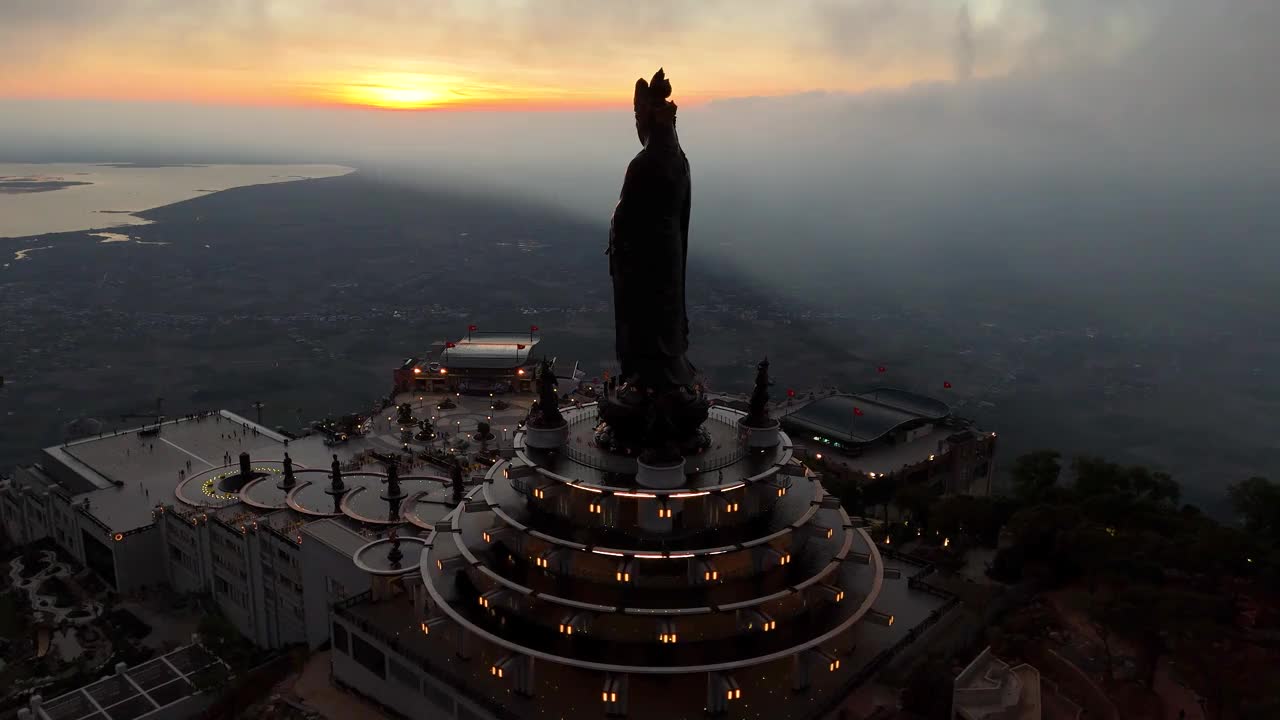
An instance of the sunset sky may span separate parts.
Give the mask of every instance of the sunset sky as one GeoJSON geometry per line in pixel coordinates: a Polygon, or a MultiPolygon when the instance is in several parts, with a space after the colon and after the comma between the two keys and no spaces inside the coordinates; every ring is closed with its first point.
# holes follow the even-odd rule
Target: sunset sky
{"type": "Polygon", "coordinates": [[[3,0],[0,4],[0,45],[6,57],[0,73],[0,98],[59,98],[201,102],[238,105],[348,105],[398,108],[585,107],[628,103],[631,79],[665,64],[685,103],[721,97],[786,94],[813,90],[858,91],[999,75],[1023,66],[1117,53],[1140,38],[1145,28],[1141,3],[1093,0],[735,0],[401,0],[3,0]]]}

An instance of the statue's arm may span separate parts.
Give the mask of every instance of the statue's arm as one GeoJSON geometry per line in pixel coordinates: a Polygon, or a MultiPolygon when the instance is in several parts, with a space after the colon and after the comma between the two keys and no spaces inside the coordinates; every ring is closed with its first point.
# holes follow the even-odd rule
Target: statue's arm
{"type": "Polygon", "coordinates": [[[653,192],[650,169],[641,155],[637,155],[629,164],[625,175],[619,202],[615,210],[612,225],[612,249],[625,251],[636,238],[643,235],[642,224],[650,217],[649,207],[652,201],[653,192]]]}

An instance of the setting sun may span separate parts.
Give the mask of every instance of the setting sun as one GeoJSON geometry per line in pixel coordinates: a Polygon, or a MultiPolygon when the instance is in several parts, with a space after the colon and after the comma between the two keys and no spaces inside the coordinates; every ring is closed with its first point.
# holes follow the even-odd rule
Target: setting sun
{"type": "Polygon", "coordinates": [[[400,80],[392,79],[381,79],[365,83],[345,85],[337,89],[336,99],[343,103],[391,109],[421,109],[441,106],[449,103],[452,93],[430,83],[414,78],[400,80]]]}

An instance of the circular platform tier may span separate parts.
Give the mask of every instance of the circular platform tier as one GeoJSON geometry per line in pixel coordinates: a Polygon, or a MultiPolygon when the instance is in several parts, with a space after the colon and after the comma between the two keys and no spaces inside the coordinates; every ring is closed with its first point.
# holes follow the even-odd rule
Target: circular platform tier
{"type": "Polygon", "coordinates": [[[228,492],[224,490],[227,480],[240,475],[241,471],[239,466],[235,464],[212,468],[186,477],[175,487],[175,497],[184,504],[189,506],[213,509],[224,507],[243,500],[245,489],[264,482],[273,483],[283,474],[283,465],[278,462],[255,462],[252,467],[253,476],[245,483],[238,492],[228,492]]]}
{"type": "Polygon", "coordinates": [[[574,667],[611,672],[665,674],[726,670],[769,663],[822,646],[838,646],[840,635],[869,612],[881,589],[883,565],[874,544],[791,452],[790,440],[781,432],[775,445],[757,449],[739,429],[742,412],[716,407],[704,427],[713,440],[705,452],[687,457],[685,483],[669,490],[638,487],[636,458],[606,452],[592,443],[599,420],[591,405],[563,411],[569,426],[568,441],[559,451],[528,448],[517,433],[513,460],[493,466],[481,486],[471,488],[460,505],[441,516],[452,497],[422,493],[405,503],[405,517],[430,531],[420,569],[433,613],[450,618],[468,633],[504,651],[574,667]]]}

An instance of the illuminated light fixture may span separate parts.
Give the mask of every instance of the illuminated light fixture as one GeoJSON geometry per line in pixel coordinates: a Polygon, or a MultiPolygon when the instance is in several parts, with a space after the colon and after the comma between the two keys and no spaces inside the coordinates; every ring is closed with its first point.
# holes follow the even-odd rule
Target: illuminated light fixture
{"type": "Polygon", "coordinates": [[[455,556],[447,558],[442,558],[437,560],[436,565],[437,569],[441,572],[454,572],[466,565],[466,560],[461,556],[455,556]]]}
{"type": "Polygon", "coordinates": [[[885,544],[890,546],[891,542],[891,537],[887,536],[885,538],[885,544]]]}
{"type": "Polygon", "coordinates": [[[522,376],[525,374],[525,369],[521,368],[517,370],[517,375],[522,376]]]}
{"type": "Polygon", "coordinates": [[[561,623],[559,626],[559,633],[566,635],[572,635],[574,630],[573,626],[571,624],[561,623]]]}
{"type": "Polygon", "coordinates": [[[740,505],[736,501],[731,503],[726,503],[725,511],[729,513],[738,512],[740,505]]]}
{"type": "Polygon", "coordinates": [[[443,367],[439,369],[439,374],[442,375],[447,375],[448,373],[447,369],[443,367]]]}
{"type": "Polygon", "coordinates": [[[632,498],[655,498],[656,494],[641,492],[615,492],[614,494],[617,496],[632,498]]]}
{"type": "Polygon", "coordinates": [[[589,504],[589,512],[593,514],[603,514],[603,507],[602,503],[593,503],[595,502],[589,504]]]}
{"type": "Polygon", "coordinates": [[[822,454],[820,453],[816,453],[815,457],[817,460],[821,460],[822,458],[822,454]]]}
{"type": "Polygon", "coordinates": [[[617,582],[624,583],[631,583],[634,570],[634,560],[627,559],[619,563],[615,573],[615,578],[617,582]]]}
{"type": "Polygon", "coordinates": [[[416,374],[420,374],[421,372],[421,368],[416,367],[413,369],[413,373],[416,374]]]}
{"type": "Polygon", "coordinates": [[[944,547],[944,548],[949,546],[949,538],[944,538],[942,546],[944,547]]]}
{"type": "Polygon", "coordinates": [[[506,655],[491,665],[490,671],[492,676],[501,679],[514,672],[516,663],[518,658],[514,655],[506,655]]]}
{"type": "Polygon", "coordinates": [[[698,497],[709,495],[710,491],[699,491],[697,492],[687,492],[671,494],[669,497],[673,499],[680,499],[698,497]]]}
{"type": "Polygon", "coordinates": [[[845,596],[845,592],[842,588],[832,585],[823,583],[823,584],[818,585],[818,590],[824,594],[835,603],[841,602],[845,596]]]}
{"type": "Polygon", "coordinates": [[[895,620],[895,616],[872,609],[868,611],[866,615],[867,619],[878,624],[888,627],[892,626],[895,620]]]}
{"type": "Polygon", "coordinates": [[[658,639],[661,644],[675,644],[678,638],[674,624],[671,620],[662,620],[659,624],[659,628],[658,639]]]}
{"type": "Polygon", "coordinates": [[[791,561],[791,553],[784,553],[779,559],[779,565],[788,565],[791,561]]]}
{"type": "Polygon", "coordinates": [[[780,485],[777,489],[777,497],[781,497],[785,496],[787,492],[787,488],[780,485]]]}
{"type": "Polygon", "coordinates": [[[535,557],[535,563],[538,567],[543,568],[548,568],[549,564],[548,560],[543,557],[535,557]]]}
{"type": "Polygon", "coordinates": [[[430,635],[431,631],[434,629],[438,630],[448,622],[448,618],[441,616],[430,618],[420,624],[421,632],[425,635],[430,635]]]}
{"type": "Polygon", "coordinates": [[[754,609],[742,611],[739,622],[742,627],[747,630],[758,630],[761,632],[770,632],[776,629],[776,620],[762,611],[754,609]]]}
{"type": "Polygon", "coordinates": [[[840,667],[840,659],[834,653],[815,647],[812,651],[813,655],[816,656],[815,661],[820,660],[826,664],[829,672],[836,672],[840,667]]]}
{"type": "Polygon", "coordinates": [[[669,519],[673,517],[673,512],[672,508],[660,505],[658,508],[658,518],[664,518],[669,519]]]}
{"type": "Polygon", "coordinates": [[[928,457],[929,462],[930,461],[934,461],[936,456],[934,454],[930,454],[928,457]]]}
{"type": "Polygon", "coordinates": [[[718,578],[718,571],[714,570],[704,571],[704,580],[708,581],[717,580],[718,578]]]}
{"type": "Polygon", "coordinates": [[[114,540],[118,542],[123,540],[124,536],[122,533],[116,533],[114,536],[114,540]]]}
{"type": "Polygon", "coordinates": [[[532,494],[535,499],[545,499],[546,494],[544,488],[533,488],[532,494]]]}

